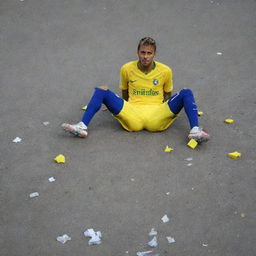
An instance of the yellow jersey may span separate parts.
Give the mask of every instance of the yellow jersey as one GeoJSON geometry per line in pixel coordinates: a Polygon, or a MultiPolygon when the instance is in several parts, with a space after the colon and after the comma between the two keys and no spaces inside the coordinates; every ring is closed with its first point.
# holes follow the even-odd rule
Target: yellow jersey
{"type": "Polygon", "coordinates": [[[128,90],[129,97],[128,102],[133,104],[154,105],[163,103],[164,99],[164,92],[167,93],[173,91],[172,71],[168,66],[156,61],[154,63],[154,68],[148,73],[143,73],[138,67],[138,61],[134,61],[124,64],[120,71],[120,83],[119,88],[123,90],[128,90]]]}

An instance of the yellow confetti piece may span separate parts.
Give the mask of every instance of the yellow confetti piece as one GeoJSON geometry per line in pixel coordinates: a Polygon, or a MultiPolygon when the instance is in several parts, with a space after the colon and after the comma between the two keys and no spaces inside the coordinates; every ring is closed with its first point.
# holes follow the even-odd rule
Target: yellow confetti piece
{"type": "Polygon", "coordinates": [[[202,111],[198,111],[198,116],[204,115],[203,114],[203,112],[202,111]]]}
{"type": "Polygon", "coordinates": [[[235,152],[229,153],[228,154],[229,157],[233,159],[237,159],[237,158],[241,157],[241,153],[240,153],[236,151],[235,152]]]}
{"type": "Polygon", "coordinates": [[[223,122],[230,124],[234,122],[234,120],[232,119],[227,119],[223,122]]]}
{"type": "Polygon", "coordinates": [[[59,155],[54,158],[55,162],[60,163],[65,163],[65,156],[61,154],[59,155]]]}
{"type": "Polygon", "coordinates": [[[198,145],[198,142],[196,140],[192,139],[187,143],[187,147],[188,146],[193,149],[198,145]]]}
{"type": "Polygon", "coordinates": [[[87,109],[87,105],[86,105],[82,107],[82,110],[86,110],[87,109]]]}
{"type": "Polygon", "coordinates": [[[166,152],[170,152],[174,150],[174,149],[170,147],[168,145],[166,146],[164,151],[166,152]]]}

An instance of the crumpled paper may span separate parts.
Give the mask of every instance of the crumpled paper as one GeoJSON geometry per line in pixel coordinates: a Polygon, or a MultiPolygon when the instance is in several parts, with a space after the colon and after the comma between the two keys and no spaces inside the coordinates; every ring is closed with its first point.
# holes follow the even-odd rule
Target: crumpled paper
{"type": "Polygon", "coordinates": [[[187,147],[188,146],[193,149],[198,145],[198,142],[196,140],[192,139],[187,143],[187,147]]]}
{"type": "Polygon", "coordinates": [[[170,152],[174,150],[174,149],[170,147],[168,145],[166,146],[164,151],[166,152],[170,152]]]}
{"type": "Polygon", "coordinates": [[[154,248],[158,246],[157,239],[157,238],[155,235],[152,240],[148,242],[148,244],[149,246],[154,248]]]}
{"type": "Polygon", "coordinates": [[[91,237],[91,238],[88,242],[89,245],[96,245],[101,244],[101,241],[102,235],[100,231],[95,232],[94,229],[88,229],[84,232],[84,236],[87,237],[91,237]]]}
{"type": "Polygon", "coordinates": [[[241,157],[241,153],[240,153],[236,151],[235,152],[229,153],[228,154],[229,157],[233,159],[237,159],[237,158],[241,157]]]}
{"type": "Polygon", "coordinates": [[[223,122],[230,124],[234,122],[234,120],[232,119],[225,119],[225,121],[223,122]]]}
{"type": "Polygon", "coordinates": [[[57,237],[57,241],[62,242],[60,243],[64,244],[68,241],[71,240],[71,236],[70,238],[67,234],[63,234],[65,235],[59,236],[57,237]]]}
{"type": "Polygon", "coordinates": [[[137,256],[144,256],[153,252],[154,251],[146,251],[142,252],[137,252],[137,256]]]}
{"type": "Polygon", "coordinates": [[[65,163],[65,156],[61,154],[60,154],[54,158],[55,162],[60,163],[65,163]]]}

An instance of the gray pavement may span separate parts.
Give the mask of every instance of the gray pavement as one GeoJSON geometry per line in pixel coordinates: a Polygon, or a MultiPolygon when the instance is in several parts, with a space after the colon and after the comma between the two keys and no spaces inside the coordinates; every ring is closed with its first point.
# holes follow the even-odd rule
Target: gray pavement
{"type": "Polygon", "coordinates": [[[152,254],[188,256],[210,255],[227,256],[256,255],[255,165],[256,49],[256,2],[252,0],[209,1],[205,0],[158,0],[109,0],[105,1],[69,0],[1,0],[0,5],[0,139],[1,238],[0,256],[70,255],[111,256],[136,255],[137,251],[147,251],[148,233],[153,226],[158,232],[159,245],[152,254]],[[184,87],[191,88],[197,97],[199,109],[205,113],[200,119],[201,125],[208,129],[213,138],[210,142],[192,150],[186,146],[186,137],[189,129],[185,114],[181,115],[169,129],[160,133],[139,132],[131,133],[124,131],[108,112],[99,111],[89,127],[89,136],[85,140],[69,136],[60,129],[60,123],[67,121],[78,122],[83,112],[80,108],[87,103],[95,86],[105,84],[118,93],[119,71],[121,65],[136,58],[137,41],[148,34],[158,41],[158,60],[170,66],[174,73],[174,90],[177,91],[184,87]],[[103,243],[97,246],[89,246],[83,232],[87,227],[103,232],[103,243]],[[64,165],[57,165],[52,159],[61,152],[68,159],[64,165]],[[73,239],[64,245],[56,241],[56,237],[66,233],[73,239]],[[237,150],[243,154],[240,159],[232,160],[225,154],[237,150]],[[223,120],[231,116],[235,121],[234,125],[226,125],[223,120]],[[162,150],[167,144],[176,150],[167,154],[162,150]],[[171,244],[167,243],[166,236],[173,236],[177,242],[171,244]],[[38,191],[40,196],[29,200],[29,193],[38,191]],[[162,224],[161,217],[166,214],[170,218],[170,222],[162,224]],[[11,141],[17,136],[23,139],[17,145],[11,141]],[[187,157],[193,157],[192,166],[187,166],[187,157]],[[47,180],[52,175],[57,179],[53,184],[47,180]],[[43,125],[44,120],[51,123],[47,126],[43,125]]]}

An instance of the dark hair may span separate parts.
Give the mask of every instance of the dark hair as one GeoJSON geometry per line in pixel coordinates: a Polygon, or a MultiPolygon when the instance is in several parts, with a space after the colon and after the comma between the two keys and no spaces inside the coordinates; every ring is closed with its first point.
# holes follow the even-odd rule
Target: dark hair
{"type": "Polygon", "coordinates": [[[139,50],[142,45],[146,46],[150,45],[153,46],[155,52],[156,50],[156,43],[154,39],[150,37],[146,37],[142,38],[139,42],[137,50],[139,51],[139,50]]]}

